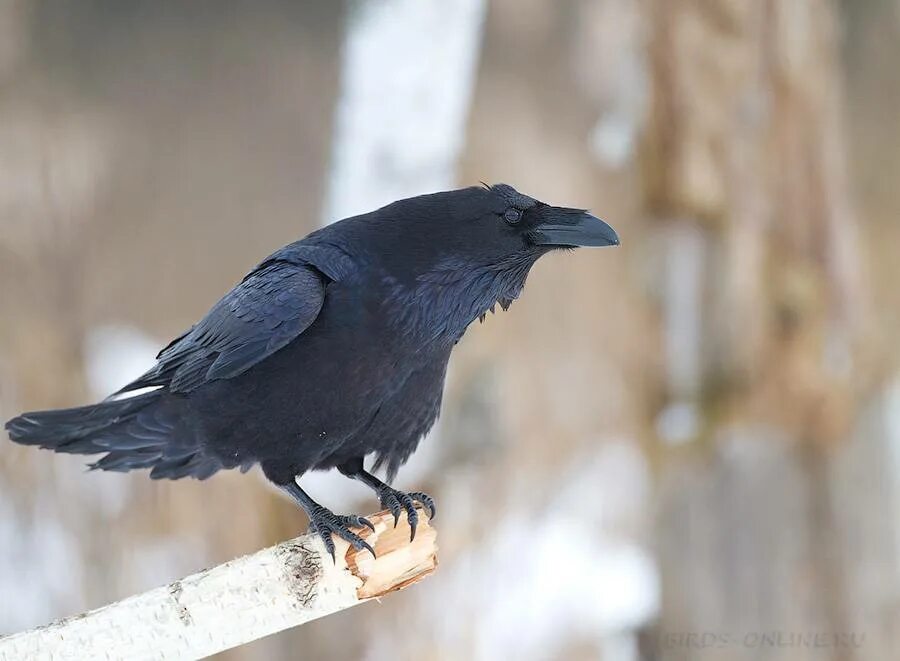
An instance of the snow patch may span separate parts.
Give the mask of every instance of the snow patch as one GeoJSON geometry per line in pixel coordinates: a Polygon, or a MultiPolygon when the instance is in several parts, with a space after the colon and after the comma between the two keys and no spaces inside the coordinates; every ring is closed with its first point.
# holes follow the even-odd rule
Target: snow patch
{"type": "Polygon", "coordinates": [[[161,347],[160,343],[144,332],[134,327],[125,325],[108,324],[95,327],[88,332],[84,347],[84,357],[86,376],[92,396],[96,399],[101,399],[142,375],[156,363],[156,355],[161,347]]]}

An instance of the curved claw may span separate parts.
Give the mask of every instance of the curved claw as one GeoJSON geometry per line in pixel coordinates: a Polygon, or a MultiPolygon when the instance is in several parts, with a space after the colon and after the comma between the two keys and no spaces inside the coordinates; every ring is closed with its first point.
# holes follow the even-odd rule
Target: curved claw
{"type": "Polygon", "coordinates": [[[320,536],[327,551],[335,562],[335,546],[332,536],[334,534],[348,542],[356,550],[368,550],[374,558],[376,554],[372,546],[355,533],[351,531],[349,527],[368,527],[374,532],[374,525],[367,519],[358,515],[341,516],[325,511],[316,513],[310,522],[309,528],[320,536]]]}
{"type": "Polygon", "coordinates": [[[360,516],[356,515],[352,515],[347,517],[350,526],[359,528],[363,527],[367,527],[373,532],[375,532],[375,528],[373,524],[367,518],[360,516]]]}
{"type": "Polygon", "coordinates": [[[373,558],[377,557],[373,547],[366,542],[356,534],[351,532],[349,536],[343,538],[347,541],[357,550],[362,550],[364,549],[370,552],[373,558]]]}
{"type": "Polygon", "coordinates": [[[397,525],[401,511],[405,511],[410,528],[410,541],[412,542],[415,538],[419,518],[416,508],[416,503],[420,503],[429,513],[429,518],[434,518],[436,511],[434,500],[424,492],[415,492],[407,493],[395,490],[385,486],[379,493],[379,499],[383,507],[390,511],[394,519],[394,528],[397,525]]]}
{"type": "Polygon", "coordinates": [[[399,492],[399,499],[407,514],[408,523],[410,527],[410,542],[414,541],[418,522],[418,514],[415,508],[415,502],[409,494],[399,492]]]}
{"type": "Polygon", "coordinates": [[[382,506],[390,511],[394,519],[394,526],[396,529],[401,511],[401,504],[396,492],[392,491],[385,491],[379,498],[382,506]]]}
{"type": "Polygon", "coordinates": [[[333,562],[336,562],[335,555],[335,547],[330,530],[321,530],[315,523],[311,521],[309,527],[309,531],[318,534],[321,540],[322,540],[327,552],[331,555],[333,562]]]}
{"type": "Polygon", "coordinates": [[[420,503],[424,508],[428,510],[430,519],[434,519],[436,515],[436,506],[433,498],[423,492],[411,492],[409,495],[412,499],[420,503]]]}

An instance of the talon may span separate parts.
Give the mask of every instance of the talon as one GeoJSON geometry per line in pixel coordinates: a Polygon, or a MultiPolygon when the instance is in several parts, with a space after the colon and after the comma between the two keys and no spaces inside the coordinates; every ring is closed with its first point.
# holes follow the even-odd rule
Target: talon
{"type": "Polygon", "coordinates": [[[401,510],[400,502],[394,493],[385,491],[379,498],[382,506],[389,510],[393,516],[394,520],[394,527],[396,528],[401,510]]]}
{"type": "Polygon", "coordinates": [[[416,501],[423,505],[424,508],[428,510],[430,519],[434,519],[436,514],[436,506],[433,498],[423,492],[413,492],[408,494],[416,501]]]}
{"type": "Polygon", "coordinates": [[[408,523],[410,527],[410,543],[414,540],[416,533],[418,522],[418,516],[416,511],[413,509],[408,511],[408,523]]]}
{"type": "Polygon", "coordinates": [[[410,542],[414,541],[417,530],[418,518],[416,503],[420,503],[428,512],[429,518],[434,518],[436,507],[432,498],[423,492],[415,492],[407,493],[395,490],[386,485],[378,490],[381,505],[390,511],[394,519],[394,528],[398,525],[401,509],[405,511],[410,528],[410,542]]]}
{"type": "Polygon", "coordinates": [[[378,558],[372,546],[367,543],[363,540],[360,547],[363,548],[368,551],[369,551],[373,558],[374,559],[378,558]]]}
{"type": "Polygon", "coordinates": [[[370,545],[357,535],[353,533],[349,533],[345,538],[357,551],[364,549],[369,551],[375,559],[376,556],[375,551],[370,545]]]}
{"type": "Polygon", "coordinates": [[[331,531],[321,532],[317,531],[325,546],[327,551],[332,558],[332,559],[336,564],[335,547],[334,543],[331,537],[331,531]]]}
{"type": "Polygon", "coordinates": [[[336,535],[348,542],[356,550],[368,550],[374,558],[376,554],[372,546],[355,533],[351,531],[350,527],[360,528],[368,526],[374,533],[375,527],[367,518],[355,515],[338,516],[323,508],[312,513],[310,519],[309,530],[319,535],[333,561],[336,562],[336,548],[332,535],[336,535]]]}
{"type": "Polygon", "coordinates": [[[355,515],[347,517],[349,525],[356,528],[367,527],[373,532],[375,532],[375,528],[373,524],[366,518],[358,515],[355,515]]]}
{"type": "Polygon", "coordinates": [[[409,494],[402,493],[398,496],[407,515],[407,519],[411,530],[410,539],[411,543],[414,540],[418,521],[418,516],[415,507],[415,502],[409,494]]]}

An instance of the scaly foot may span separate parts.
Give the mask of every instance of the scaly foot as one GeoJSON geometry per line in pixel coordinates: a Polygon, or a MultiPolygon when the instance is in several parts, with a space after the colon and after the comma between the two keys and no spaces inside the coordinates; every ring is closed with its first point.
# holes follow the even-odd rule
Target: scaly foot
{"type": "Polygon", "coordinates": [[[324,542],[326,549],[334,561],[335,555],[335,546],[331,535],[334,534],[350,543],[357,550],[366,549],[375,557],[374,549],[350,528],[357,528],[368,527],[374,532],[374,527],[368,519],[355,515],[337,515],[322,506],[317,506],[310,514],[309,530],[318,534],[324,542]]]}
{"type": "Polygon", "coordinates": [[[418,522],[418,514],[415,507],[416,502],[422,504],[429,512],[429,518],[434,518],[436,511],[434,500],[424,492],[415,492],[405,493],[383,484],[377,491],[381,505],[393,514],[395,528],[398,522],[401,511],[405,510],[411,531],[410,541],[414,541],[418,522]]]}

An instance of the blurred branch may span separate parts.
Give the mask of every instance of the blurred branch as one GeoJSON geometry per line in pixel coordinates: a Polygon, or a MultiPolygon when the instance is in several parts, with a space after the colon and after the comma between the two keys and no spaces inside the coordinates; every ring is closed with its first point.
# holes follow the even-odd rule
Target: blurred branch
{"type": "Polygon", "coordinates": [[[422,515],[414,543],[409,542],[410,529],[403,518],[394,529],[391,513],[382,512],[370,517],[376,532],[365,529],[359,534],[376,549],[377,557],[351,549],[347,543],[335,538],[337,562],[333,562],[316,534],[308,534],[110,605],[47,625],[0,639],[0,659],[144,659],[196,659],[223,651],[356,605],[415,583],[436,570],[436,531],[422,515]]]}

